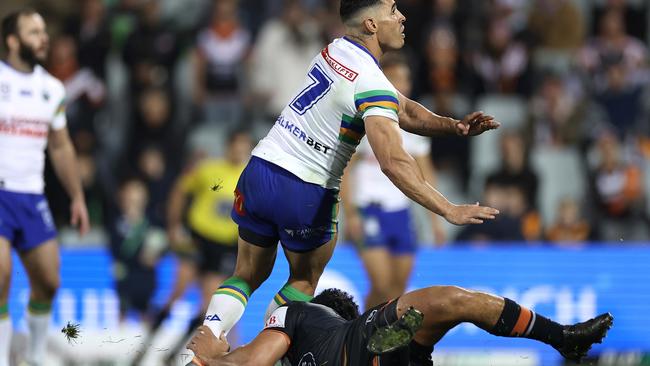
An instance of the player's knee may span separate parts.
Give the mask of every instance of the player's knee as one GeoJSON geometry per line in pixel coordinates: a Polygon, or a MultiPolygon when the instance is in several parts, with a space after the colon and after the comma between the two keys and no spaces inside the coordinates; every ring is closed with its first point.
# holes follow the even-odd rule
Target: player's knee
{"type": "Polygon", "coordinates": [[[2,286],[9,283],[10,281],[11,273],[10,266],[0,265],[0,286],[2,286]]]}
{"type": "Polygon", "coordinates": [[[4,268],[0,268],[0,303],[1,303],[8,298],[9,289],[11,278],[11,271],[7,269],[6,271],[4,268]]]}
{"type": "Polygon", "coordinates": [[[454,286],[441,286],[437,287],[431,288],[429,296],[431,300],[429,303],[430,304],[432,313],[441,318],[444,318],[449,321],[459,321],[465,318],[466,311],[471,301],[472,293],[460,287],[454,286]]]}
{"type": "Polygon", "coordinates": [[[51,276],[44,279],[37,284],[34,284],[33,290],[35,297],[42,301],[49,301],[53,299],[60,286],[60,278],[57,274],[57,276],[51,276]]]}

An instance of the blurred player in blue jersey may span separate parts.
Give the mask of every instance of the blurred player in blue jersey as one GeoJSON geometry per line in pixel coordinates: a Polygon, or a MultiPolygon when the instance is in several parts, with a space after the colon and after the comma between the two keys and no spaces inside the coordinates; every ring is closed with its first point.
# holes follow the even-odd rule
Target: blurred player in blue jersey
{"type": "Polygon", "coordinates": [[[81,236],[89,230],[88,214],[79,177],[77,173],[75,152],[66,127],[64,89],[62,83],[50,75],[39,64],[47,57],[49,41],[43,17],[30,9],[9,14],[2,21],[2,41],[8,56],[0,64],[0,366],[7,366],[12,326],[8,314],[8,297],[11,272],[11,246],[16,250],[28,274],[30,287],[27,321],[30,333],[26,362],[31,365],[44,365],[51,304],[60,282],[60,261],[55,227],[46,198],[43,194],[44,183],[43,174],[46,147],[57,175],[71,198],[71,224],[78,226],[81,236]]]}
{"type": "MultiPolygon", "coordinates": [[[[367,141],[363,140],[358,147],[346,170],[341,187],[342,204],[345,215],[345,225],[347,238],[357,246],[369,277],[371,288],[365,300],[365,308],[368,309],[403,294],[413,267],[414,255],[417,249],[417,238],[414,221],[410,209],[411,202],[381,171],[380,165],[367,141]]],[[[409,133],[401,129],[403,148],[411,154],[422,171],[427,182],[434,186],[435,180],[433,164],[430,157],[431,147],[430,138],[409,133]]],[[[385,75],[401,94],[408,96],[411,90],[411,75],[406,58],[398,53],[392,53],[382,57],[380,64],[385,75]]],[[[429,210],[431,228],[437,245],[445,242],[445,234],[440,217],[429,210]]]]}
{"type": "MultiPolygon", "coordinates": [[[[476,135],[500,125],[491,117],[475,111],[461,121],[439,116],[400,94],[381,71],[377,60],[384,52],[404,46],[404,17],[397,9],[394,0],[342,0],[340,14],[346,29],[346,36],[335,40],[316,55],[308,69],[304,84],[282,112],[268,134],[252,152],[253,156],[241,176],[236,189],[232,217],[239,227],[238,257],[234,275],[223,283],[212,297],[204,323],[216,334],[227,333],[243,314],[249,297],[270,275],[277,255],[277,242],[281,243],[290,265],[290,278],[267,308],[267,316],[278,307],[290,301],[306,301],[311,299],[319,279],[333,252],[336,243],[339,187],[343,171],[362,138],[366,135],[383,171],[396,186],[410,198],[454,224],[478,224],[495,217],[497,210],[477,205],[454,205],[427,183],[416,162],[403,148],[400,128],[421,135],[445,134],[476,135]]],[[[276,75],[280,83],[282,75],[276,75]]]]}

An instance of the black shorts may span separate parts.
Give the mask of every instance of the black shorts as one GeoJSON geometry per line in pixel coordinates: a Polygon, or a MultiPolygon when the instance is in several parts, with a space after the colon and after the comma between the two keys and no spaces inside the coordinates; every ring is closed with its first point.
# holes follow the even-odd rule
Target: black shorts
{"type": "Polygon", "coordinates": [[[154,269],[132,264],[130,265],[118,264],[115,266],[121,266],[121,271],[124,271],[124,276],[116,281],[116,288],[120,302],[120,310],[123,314],[130,310],[135,310],[141,313],[147,312],[156,287],[156,274],[154,269]]]}
{"type": "Polygon", "coordinates": [[[237,243],[230,244],[213,241],[206,238],[197,233],[192,230],[191,235],[198,252],[196,257],[198,269],[201,273],[210,272],[229,276],[233,274],[235,267],[237,255],[237,243]]]}
{"type": "MultiPolygon", "coordinates": [[[[393,323],[398,319],[397,314],[397,306],[398,298],[385,303],[381,304],[374,307],[365,312],[358,318],[353,321],[348,330],[347,337],[345,344],[346,349],[345,352],[348,356],[348,365],[369,364],[374,357],[367,349],[368,340],[377,329],[393,323]]],[[[408,348],[404,348],[381,356],[381,365],[408,365],[408,348]]]]}

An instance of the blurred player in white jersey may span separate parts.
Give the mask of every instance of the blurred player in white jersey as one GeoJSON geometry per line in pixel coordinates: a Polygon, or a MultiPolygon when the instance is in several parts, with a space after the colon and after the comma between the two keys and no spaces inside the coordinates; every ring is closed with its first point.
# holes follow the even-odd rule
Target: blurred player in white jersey
{"type": "Polygon", "coordinates": [[[26,362],[31,365],[45,365],[46,344],[51,304],[60,282],[60,261],[55,227],[46,198],[43,194],[44,183],[43,174],[46,147],[57,175],[71,198],[71,225],[78,225],[80,234],[85,234],[89,229],[88,215],[79,176],[76,167],[76,156],[66,127],[64,89],[62,83],[46,72],[39,64],[46,59],[49,43],[43,18],[35,11],[25,10],[9,14],[2,21],[2,40],[8,56],[0,64],[0,366],[7,366],[12,326],[8,314],[8,297],[11,274],[11,246],[16,250],[27,272],[30,283],[30,291],[27,321],[30,334],[26,362]]]}
{"type": "MultiPolygon", "coordinates": [[[[411,202],[381,171],[381,167],[367,140],[362,140],[346,169],[341,188],[341,195],[345,218],[345,226],[348,239],[353,241],[358,248],[371,283],[371,288],[365,300],[365,308],[369,309],[381,303],[397,297],[404,293],[413,266],[414,254],[417,248],[417,239],[413,219],[409,208],[411,202]]],[[[430,155],[431,139],[401,130],[402,142],[405,150],[415,159],[425,178],[431,185],[435,184],[434,168],[430,155]]],[[[404,56],[398,53],[390,53],[381,58],[380,64],[385,75],[400,93],[406,96],[410,95],[412,86],[410,69],[404,56]]],[[[436,244],[442,244],[446,239],[440,216],[429,210],[431,227],[436,244]]]]}
{"type": "MultiPolygon", "coordinates": [[[[377,60],[384,52],[401,48],[404,44],[404,17],[397,9],[394,0],[342,0],[340,14],[346,29],[346,36],[335,40],[311,61],[303,87],[285,108],[268,134],[253,151],[252,158],[242,173],[236,189],[232,217],[239,227],[238,257],[234,275],[223,283],[212,297],[204,322],[215,334],[227,333],[244,312],[249,296],[270,276],[277,253],[277,242],[281,242],[290,266],[290,277],[269,306],[267,314],[289,301],[306,301],[311,299],[320,277],[333,252],[336,243],[339,188],[344,169],[365,134],[383,171],[396,186],[410,198],[454,224],[477,224],[495,217],[497,209],[475,205],[453,205],[427,182],[416,162],[403,148],[400,128],[422,135],[444,134],[475,135],[500,126],[492,117],[476,112],[465,117],[462,121],[439,116],[400,94],[382,73],[377,60]]],[[[282,75],[275,75],[280,83],[282,75]]]]}

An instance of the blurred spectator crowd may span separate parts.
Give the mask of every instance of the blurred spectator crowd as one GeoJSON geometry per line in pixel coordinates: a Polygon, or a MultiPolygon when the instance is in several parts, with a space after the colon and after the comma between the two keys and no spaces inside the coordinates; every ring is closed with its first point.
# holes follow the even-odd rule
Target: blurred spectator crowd
{"type": "MultiPolygon", "coordinates": [[[[643,0],[398,0],[398,6],[406,17],[406,46],[402,52],[411,60],[414,86],[413,97],[437,113],[458,118],[474,110],[484,110],[502,122],[501,130],[474,138],[433,138],[432,150],[441,191],[455,202],[479,202],[501,209],[502,215],[492,223],[464,228],[448,228],[458,242],[497,241],[648,241],[650,204],[650,82],[649,55],[650,4],[643,0]]],[[[128,181],[138,204],[146,205],[147,224],[153,227],[165,228],[167,198],[175,180],[200,158],[223,155],[226,136],[234,129],[247,129],[256,139],[262,137],[302,82],[309,62],[330,39],[342,35],[337,0],[34,0],[30,3],[45,16],[51,35],[51,55],[46,68],[66,85],[69,129],[79,156],[79,166],[94,228],[111,233],[120,215],[120,188],[128,181]]],[[[69,202],[49,169],[47,191],[57,221],[65,226],[69,202]]],[[[26,5],[24,1],[4,0],[0,12],[26,5]]]]}

